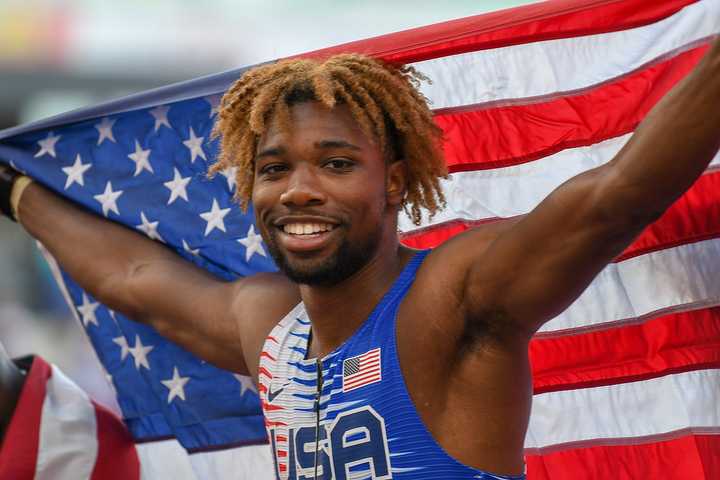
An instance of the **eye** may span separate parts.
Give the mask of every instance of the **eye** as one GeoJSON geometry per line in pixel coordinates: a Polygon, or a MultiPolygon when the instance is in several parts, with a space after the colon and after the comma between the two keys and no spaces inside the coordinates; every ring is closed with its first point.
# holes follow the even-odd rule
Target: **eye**
{"type": "Polygon", "coordinates": [[[287,165],[280,163],[270,163],[260,168],[259,175],[268,175],[270,176],[277,175],[288,170],[287,165]]]}
{"type": "Polygon", "coordinates": [[[340,158],[332,158],[326,161],[323,165],[323,167],[333,170],[342,171],[350,171],[355,164],[355,162],[346,158],[338,157],[340,158]]]}

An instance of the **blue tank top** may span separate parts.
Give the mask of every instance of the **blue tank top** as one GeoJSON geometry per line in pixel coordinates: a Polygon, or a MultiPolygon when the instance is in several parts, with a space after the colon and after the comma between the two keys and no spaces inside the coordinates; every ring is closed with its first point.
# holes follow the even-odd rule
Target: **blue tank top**
{"type": "MultiPolygon", "coordinates": [[[[274,461],[276,477],[283,480],[322,480],[371,479],[419,480],[434,479],[524,479],[524,476],[498,476],[463,465],[448,455],[432,437],[421,420],[407,391],[397,356],[395,328],[398,307],[413,281],[417,270],[429,251],[423,251],[414,256],[368,318],[354,334],[333,352],[319,360],[306,358],[311,324],[302,302],[271,331],[264,344],[259,367],[259,390],[274,461]]],[[[338,321],[342,321],[342,312],[337,312],[338,321]]]]}

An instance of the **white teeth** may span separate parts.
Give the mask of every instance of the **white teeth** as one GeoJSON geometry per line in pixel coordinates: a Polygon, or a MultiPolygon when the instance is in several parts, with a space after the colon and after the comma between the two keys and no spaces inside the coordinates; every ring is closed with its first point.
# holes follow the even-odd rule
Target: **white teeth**
{"type": "Polygon", "coordinates": [[[332,224],[308,223],[291,223],[283,226],[283,232],[295,235],[310,235],[332,230],[333,228],[332,224]]]}

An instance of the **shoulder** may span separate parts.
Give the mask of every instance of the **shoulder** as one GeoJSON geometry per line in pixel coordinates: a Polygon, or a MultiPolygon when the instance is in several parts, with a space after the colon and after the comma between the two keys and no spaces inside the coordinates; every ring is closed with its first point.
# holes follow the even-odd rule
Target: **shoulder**
{"type": "Polygon", "coordinates": [[[256,375],[259,357],[266,337],[278,322],[282,320],[300,301],[299,286],[280,273],[261,273],[235,281],[233,285],[233,299],[232,304],[233,316],[237,321],[246,364],[252,374],[256,375]]]}
{"type": "Polygon", "coordinates": [[[489,246],[518,221],[520,217],[479,225],[454,237],[431,251],[418,269],[414,282],[400,308],[399,327],[405,330],[402,335],[410,331],[411,342],[421,344],[428,341],[440,348],[440,344],[444,344],[445,353],[455,351],[457,347],[467,337],[470,324],[475,331],[485,323],[483,319],[469,318],[467,291],[469,277],[473,269],[481,268],[489,246]],[[445,338],[447,342],[438,342],[438,338],[445,338]]]}
{"type": "Polygon", "coordinates": [[[480,264],[489,246],[519,221],[521,217],[495,221],[476,226],[444,242],[430,252],[418,270],[415,281],[409,295],[420,297],[426,297],[429,292],[438,291],[440,297],[431,299],[436,302],[448,302],[459,301],[458,295],[461,295],[468,272],[480,264]]]}

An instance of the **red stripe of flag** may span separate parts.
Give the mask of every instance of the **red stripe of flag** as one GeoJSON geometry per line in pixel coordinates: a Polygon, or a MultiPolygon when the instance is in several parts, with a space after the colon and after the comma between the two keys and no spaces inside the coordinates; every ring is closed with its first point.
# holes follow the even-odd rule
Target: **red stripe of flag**
{"type": "Polygon", "coordinates": [[[551,2],[542,2],[465,18],[348,43],[299,55],[303,57],[326,57],[334,54],[352,52],[380,57],[386,60],[409,63],[468,52],[547,40],[613,32],[655,23],[674,14],[697,0],[665,0],[661,2],[649,2],[645,0],[560,0],[551,2]]]}
{"type": "Polygon", "coordinates": [[[685,371],[720,367],[720,307],[716,307],[666,315],[635,325],[625,325],[600,331],[549,338],[536,338],[531,341],[530,347],[534,392],[536,394],[562,390],[568,390],[637,381],[685,371]]]}
{"type": "Polygon", "coordinates": [[[116,478],[120,479],[135,480],[140,478],[140,464],[132,437],[123,424],[114,414],[99,404],[92,402],[95,412],[97,427],[98,450],[95,464],[91,476],[91,480],[100,480],[116,478]]]}
{"type": "Polygon", "coordinates": [[[533,103],[488,108],[482,105],[475,107],[463,107],[461,111],[441,112],[435,116],[436,123],[443,129],[445,138],[444,146],[446,161],[451,172],[498,168],[525,163],[571,148],[591,145],[632,132],[656,103],[695,66],[707,49],[706,44],[658,62],[638,71],[584,91],[533,103]]]}
{"type": "Polygon", "coordinates": [[[15,410],[5,434],[6,439],[12,438],[12,442],[4,442],[0,451],[0,479],[26,479],[34,478],[36,469],[40,432],[41,417],[46,394],[46,385],[52,374],[51,366],[39,357],[35,357],[28,373],[15,410]]]}
{"type": "Polygon", "coordinates": [[[720,434],[687,434],[677,438],[660,441],[656,439],[632,439],[635,444],[587,447],[560,451],[526,455],[528,478],[534,480],[574,480],[578,479],[591,480],[684,479],[720,479],[720,434]]]}

